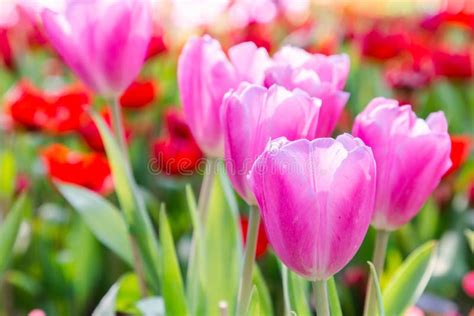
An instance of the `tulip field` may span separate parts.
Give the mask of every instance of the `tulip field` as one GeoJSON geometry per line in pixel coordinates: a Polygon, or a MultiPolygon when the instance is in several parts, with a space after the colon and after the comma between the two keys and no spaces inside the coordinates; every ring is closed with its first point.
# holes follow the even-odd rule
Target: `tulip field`
{"type": "Polygon", "coordinates": [[[112,316],[116,315],[179,316],[474,316],[474,2],[470,0],[199,0],[0,0],[0,316],[112,316]]]}

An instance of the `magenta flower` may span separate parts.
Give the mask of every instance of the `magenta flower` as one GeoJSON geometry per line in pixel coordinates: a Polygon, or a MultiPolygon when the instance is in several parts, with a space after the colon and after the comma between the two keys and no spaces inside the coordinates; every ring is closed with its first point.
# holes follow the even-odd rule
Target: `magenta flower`
{"type": "Polygon", "coordinates": [[[269,241],[278,256],[288,267],[310,280],[323,280],[338,272],[349,262],[360,246],[368,229],[373,214],[375,194],[376,177],[375,162],[371,149],[363,144],[361,140],[345,133],[336,139],[328,138],[321,138],[311,141],[303,139],[291,142],[283,138],[272,141],[264,152],[256,161],[250,172],[250,185],[260,208],[269,241]]]}
{"type": "Polygon", "coordinates": [[[236,92],[231,92],[225,96],[222,111],[222,123],[224,131],[225,147],[225,163],[228,174],[236,191],[250,204],[255,204],[255,199],[248,185],[248,174],[255,160],[264,150],[269,140],[284,136],[291,140],[303,138],[313,139],[315,137],[321,100],[309,97],[305,92],[298,90],[291,92],[280,86],[275,85],[267,89],[261,86],[243,83],[236,92]]]}
{"type": "Polygon", "coordinates": [[[41,15],[46,33],[51,43],[67,64],[84,83],[101,95],[109,97],[119,97],[137,76],[143,64],[151,34],[152,24],[150,10],[147,1],[123,0],[102,0],[98,1],[82,0],[68,0],[64,12],[60,13],[45,9],[41,15]]]}
{"type": "Polygon", "coordinates": [[[207,35],[206,36],[189,40],[183,50],[179,59],[178,70],[178,84],[186,118],[194,137],[206,155],[214,157],[222,157],[224,153],[223,131],[220,120],[220,110],[224,95],[231,89],[236,89],[240,83],[245,81],[259,84],[263,83],[265,70],[270,61],[266,50],[257,48],[253,43],[248,42],[237,45],[229,49],[229,60],[223,51],[218,41],[207,35]]]}
{"type": "Polygon", "coordinates": [[[349,93],[342,91],[348,76],[350,64],[348,56],[344,55],[338,55],[328,56],[317,54],[311,54],[301,49],[292,47],[284,47],[274,55],[274,64],[266,72],[265,84],[269,86],[273,84],[279,84],[291,90],[297,88],[306,91],[309,95],[322,99],[322,106],[318,124],[317,136],[320,137],[330,136],[334,130],[344,107],[348,101],[349,93]]]}
{"type": "Polygon", "coordinates": [[[356,117],[353,129],[353,134],[361,139],[372,148],[377,165],[377,184],[376,209],[372,223],[375,228],[386,230],[395,230],[409,221],[415,216],[451,165],[450,155],[451,145],[450,138],[447,132],[447,122],[443,112],[438,112],[430,114],[426,121],[418,118],[409,105],[401,106],[394,100],[382,98],[376,98],[369,103],[365,110],[356,117]]]}

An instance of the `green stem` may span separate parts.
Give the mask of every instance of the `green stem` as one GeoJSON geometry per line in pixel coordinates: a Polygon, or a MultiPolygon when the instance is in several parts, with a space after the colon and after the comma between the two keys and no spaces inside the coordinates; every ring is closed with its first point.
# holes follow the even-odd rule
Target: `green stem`
{"type": "MultiPolygon", "coordinates": [[[[123,121],[121,108],[118,98],[114,98],[111,103],[110,109],[111,113],[113,133],[115,139],[119,145],[125,158],[125,161],[129,170],[131,174],[132,172],[130,160],[128,153],[126,138],[123,121]]],[[[141,295],[142,297],[146,297],[148,292],[144,271],[144,267],[143,263],[138,246],[136,238],[132,233],[129,233],[129,237],[132,250],[133,260],[134,269],[137,276],[141,295]]]]}
{"type": "Polygon", "coordinates": [[[288,279],[289,275],[288,274],[288,269],[285,264],[281,263],[281,268],[282,282],[283,288],[284,306],[285,316],[290,316],[291,314],[291,310],[289,294],[288,279]]]}
{"type": "Polygon", "coordinates": [[[118,143],[126,158],[126,161],[129,162],[128,155],[128,151],[125,132],[121,108],[118,98],[114,98],[111,103],[110,107],[112,120],[112,125],[114,136],[118,143]]]}
{"type": "MultiPolygon", "coordinates": [[[[378,277],[380,277],[383,271],[383,269],[388,241],[390,232],[382,230],[376,230],[376,236],[375,247],[373,257],[373,263],[378,277]]],[[[373,288],[373,278],[370,274],[367,286],[367,290],[364,308],[364,316],[368,316],[377,315],[376,293],[373,288]]]]}
{"type": "Polygon", "coordinates": [[[249,221],[249,225],[247,233],[246,244],[244,252],[244,259],[241,279],[239,289],[237,307],[237,315],[244,315],[247,310],[250,298],[252,287],[252,278],[253,268],[255,257],[258,233],[258,230],[260,219],[259,211],[257,206],[251,204],[250,208],[249,221]]]}
{"type": "Polygon", "coordinates": [[[330,316],[329,301],[328,297],[327,280],[316,280],[314,283],[314,289],[315,293],[316,305],[317,316],[330,316]]]}
{"type": "Polygon", "coordinates": [[[201,227],[204,227],[207,216],[211,194],[215,176],[217,171],[218,160],[214,158],[207,158],[206,163],[206,168],[201,187],[198,203],[197,210],[201,223],[201,227]]]}

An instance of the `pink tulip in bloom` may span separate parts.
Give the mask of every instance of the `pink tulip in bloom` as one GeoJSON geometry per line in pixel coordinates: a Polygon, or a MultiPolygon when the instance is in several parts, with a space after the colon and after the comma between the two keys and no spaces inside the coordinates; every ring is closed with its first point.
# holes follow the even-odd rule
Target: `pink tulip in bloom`
{"type": "Polygon", "coordinates": [[[64,12],[54,12],[48,9],[43,10],[41,15],[46,33],[51,43],[68,65],[83,82],[102,96],[111,97],[119,97],[137,76],[144,62],[152,30],[152,20],[148,0],[102,0],[98,1],[82,0],[68,0],[64,12]]]}
{"type": "Polygon", "coordinates": [[[266,149],[255,162],[250,173],[250,185],[260,208],[269,241],[279,258],[290,268],[310,280],[324,280],[341,270],[355,254],[360,246],[368,229],[373,214],[376,183],[376,169],[372,151],[360,139],[344,134],[335,139],[329,138],[321,138],[311,141],[302,139],[291,142],[282,137],[269,143],[266,149]]]}
{"type": "Polygon", "coordinates": [[[264,150],[269,140],[284,136],[291,140],[303,138],[315,139],[316,131],[321,102],[318,98],[310,98],[305,92],[298,90],[292,92],[280,86],[274,85],[268,89],[258,85],[243,83],[237,91],[228,93],[224,99],[222,111],[222,123],[224,131],[225,147],[225,163],[228,174],[236,191],[250,204],[255,204],[255,199],[249,187],[247,176],[255,160],[264,150]]]}
{"type": "Polygon", "coordinates": [[[357,116],[353,128],[353,134],[361,139],[372,148],[377,165],[377,192],[375,212],[372,223],[375,228],[383,230],[394,230],[405,224],[415,216],[451,165],[450,156],[451,144],[449,135],[447,131],[447,122],[443,112],[431,113],[426,120],[417,118],[410,105],[399,106],[398,101],[384,98],[376,98],[370,102],[364,111],[357,116]]]}
{"type": "Polygon", "coordinates": [[[229,58],[224,53],[218,41],[207,35],[206,36],[189,40],[183,50],[179,59],[178,70],[178,84],[186,118],[194,137],[206,155],[213,157],[222,157],[224,153],[223,131],[220,120],[220,110],[224,95],[231,89],[236,89],[240,83],[246,81],[251,83],[262,84],[264,79],[264,72],[270,60],[265,49],[256,47],[253,43],[247,42],[231,47],[228,52],[229,58]]]}
{"type": "Polygon", "coordinates": [[[302,49],[286,46],[274,55],[274,64],[266,72],[265,84],[268,86],[274,84],[279,84],[291,90],[297,88],[305,91],[312,96],[322,99],[322,106],[318,124],[317,136],[320,137],[330,136],[334,130],[344,107],[348,101],[349,93],[342,91],[348,77],[350,62],[347,55],[337,55],[327,56],[319,54],[311,54],[302,49]]]}

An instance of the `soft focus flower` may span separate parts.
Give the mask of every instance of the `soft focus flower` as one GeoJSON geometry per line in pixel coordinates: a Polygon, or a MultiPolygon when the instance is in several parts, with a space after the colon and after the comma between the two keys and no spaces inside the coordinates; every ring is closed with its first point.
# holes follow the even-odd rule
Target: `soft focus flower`
{"type": "MultiPolygon", "coordinates": [[[[83,139],[92,150],[105,153],[105,148],[98,128],[93,120],[91,116],[86,116],[82,121],[80,126],[78,130],[83,139]]],[[[110,128],[112,127],[112,121],[110,112],[108,109],[104,109],[101,113],[101,117],[110,128]]],[[[124,121],[124,124],[126,141],[129,142],[132,134],[131,130],[126,121],[124,121]]]]}
{"type": "Polygon", "coordinates": [[[464,291],[469,297],[474,298],[474,271],[470,271],[463,277],[462,282],[462,287],[464,291]]]}
{"type": "Polygon", "coordinates": [[[474,75],[474,54],[471,50],[467,49],[464,51],[457,52],[453,52],[449,50],[443,49],[438,49],[432,52],[432,58],[436,75],[451,78],[459,79],[463,79],[472,78],[474,75]]]}
{"type": "Polygon", "coordinates": [[[46,314],[43,310],[39,309],[35,309],[31,311],[28,314],[28,316],[46,316],[46,314]]]}
{"type": "MultiPolygon", "coordinates": [[[[256,251],[255,256],[257,259],[262,257],[266,252],[268,248],[268,241],[264,227],[261,223],[258,228],[257,239],[256,251]]],[[[241,216],[240,219],[240,226],[243,239],[244,249],[246,244],[247,233],[249,222],[248,218],[245,216],[241,216]]]]}
{"type": "Polygon", "coordinates": [[[276,253],[285,265],[308,279],[315,280],[325,279],[341,270],[355,254],[362,242],[367,231],[373,214],[376,183],[375,162],[370,148],[364,145],[360,139],[344,134],[335,139],[321,138],[311,141],[303,139],[291,142],[281,138],[270,142],[266,150],[256,161],[250,173],[251,186],[259,205],[269,241],[276,253]]]}
{"type": "Polygon", "coordinates": [[[178,70],[178,83],[185,116],[193,135],[200,147],[206,155],[214,157],[222,157],[224,152],[223,131],[220,121],[220,110],[223,98],[227,91],[237,88],[240,82],[246,81],[259,84],[263,83],[265,70],[270,61],[267,52],[262,48],[258,49],[253,43],[244,43],[231,47],[228,52],[229,60],[223,52],[219,42],[206,35],[206,36],[189,40],[183,50],[179,59],[178,70]]]}
{"type": "Polygon", "coordinates": [[[250,189],[247,176],[255,160],[264,150],[269,140],[275,139],[279,137],[285,137],[291,140],[303,138],[312,139],[316,138],[316,130],[321,103],[319,99],[310,97],[302,91],[296,90],[292,92],[278,85],[274,85],[268,89],[257,85],[243,83],[236,92],[228,93],[224,99],[222,111],[222,122],[224,130],[225,150],[225,162],[227,173],[235,189],[249,204],[255,204],[255,199],[250,189]]]}
{"type": "Polygon", "coordinates": [[[155,160],[152,165],[153,171],[162,172],[167,175],[191,175],[199,165],[203,158],[203,154],[196,143],[181,113],[175,110],[168,110],[165,114],[165,135],[155,140],[152,145],[152,155],[155,160]]]}
{"type": "Polygon", "coordinates": [[[377,229],[392,230],[396,229],[408,222],[416,215],[429,196],[439,183],[441,178],[451,165],[449,157],[450,149],[450,140],[447,131],[447,122],[443,112],[438,112],[430,114],[426,121],[418,118],[409,105],[399,106],[398,101],[382,98],[376,98],[370,102],[364,111],[357,116],[353,128],[353,134],[361,139],[372,148],[377,165],[377,193],[374,217],[372,223],[377,229]]]}
{"type": "Polygon", "coordinates": [[[467,160],[469,156],[470,151],[473,139],[470,135],[453,135],[450,137],[451,141],[451,149],[450,158],[452,162],[451,168],[446,172],[445,176],[455,173],[467,160]]]}
{"type": "Polygon", "coordinates": [[[68,65],[82,81],[99,94],[109,97],[120,95],[132,82],[138,74],[144,62],[151,34],[152,23],[150,10],[148,1],[122,0],[103,0],[99,1],[79,0],[72,0],[67,2],[64,12],[57,13],[45,8],[41,15],[46,33],[51,43],[68,65]]]}
{"type": "Polygon", "coordinates": [[[90,153],[86,154],[73,151],[66,147],[60,144],[53,144],[41,151],[41,156],[46,169],[49,176],[53,179],[65,182],[79,185],[104,195],[109,194],[113,188],[113,184],[109,164],[105,156],[99,153],[90,153]]]}
{"type": "Polygon", "coordinates": [[[15,183],[15,196],[17,196],[26,191],[30,187],[31,183],[29,178],[26,174],[22,173],[21,173],[17,175],[15,183]]]}
{"type": "Polygon", "coordinates": [[[7,110],[15,123],[28,129],[33,130],[41,130],[55,134],[60,134],[78,130],[82,120],[86,114],[86,110],[90,104],[90,97],[86,90],[77,85],[70,86],[58,91],[52,92],[44,92],[32,86],[29,82],[23,81],[14,88],[9,94],[7,101],[7,110]]]}
{"type": "Polygon", "coordinates": [[[420,26],[430,31],[437,31],[440,27],[448,25],[465,27],[472,30],[474,33],[474,12],[469,12],[465,11],[452,12],[446,11],[442,11],[424,18],[420,23],[420,26]]]}
{"type": "Polygon", "coordinates": [[[366,33],[361,36],[360,41],[360,48],[362,56],[374,59],[380,61],[385,61],[399,55],[406,48],[409,39],[408,35],[404,32],[396,30],[383,30],[381,27],[375,26],[366,33]]]}
{"type": "Polygon", "coordinates": [[[252,22],[243,28],[234,30],[230,32],[231,38],[233,43],[253,42],[257,47],[265,48],[269,52],[273,48],[272,30],[268,24],[263,24],[252,22]]]}
{"type": "Polygon", "coordinates": [[[120,99],[120,103],[122,107],[130,109],[139,109],[151,104],[154,101],[157,94],[157,88],[155,83],[151,80],[143,80],[139,81],[137,80],[132,83],[123,94],[120,99]]]}
{"type": "Polygon", "coordinates": [[[410,306],[404,314],[404,316],[424,316],[425,314],[422,309],[419,308],[415,306],[410,306]]]}
{"type": "Polygon", "coordinates": [[[343,109],[349,97],[348,93],[341,91],[344,87],[349,73],[349,59],[347,55],[337,55],[327,56],[319,54],[311,54],[302,49],[286,46],[274,55],[274,64],[267,69],[266,73],[265,84],[268,86],[275,84],[281,85],[290,90],[296,89],[300,89],[306,92],[311,96],[321,99],[322,103],[317,129],[316,137],[325,137],[331,135],[335,127],[343,109]]]}
{"type": "Polygon", "coordinates": [[[148,60],[154,58],[154,57],[167,51],[167,46],[165,41],[164,40],[164,36],[161,31],[159,34],[155,34],[152,36],[147,49],[146,60],[148,60]]]}
{"type": "Polygon", "coordinates": [[[277,7],[273,0],[237,0],[232,4],[228,10],[229,18],[230,22],[232,26],[238,28],[242,28],[246,26],[251,23],[268,23],[276,17],[277,13],[277,7]]]}
{"type": "Polygon", "coordinates": [[[0,60],[7,69],[12,70],[15,68],[15,64],[14,57],[12,49],[8,35],[8,29],[4,29],[0,28],[0,60]]]}

